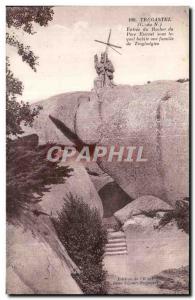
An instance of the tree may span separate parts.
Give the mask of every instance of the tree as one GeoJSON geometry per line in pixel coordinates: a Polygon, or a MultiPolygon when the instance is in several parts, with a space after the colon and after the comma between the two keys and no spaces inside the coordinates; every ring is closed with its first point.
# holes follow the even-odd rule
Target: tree
{"type": "Polygon", "coordinates": [[[71,176],[72,169],[66,166],[58,166],[58,163],[51,162],[46,159],[47,151],[51,145],[49,144],[38,146],[38,136],[35,134],[23,137],[14,140],[10,140],[7,150],[7,207],[7,218],[9,222],[15,218],[20,219],[20,214],[25,210],[34,209],[34,205],[40,202],[44,193],[49,191],[51,187],[51,184],[55,184],[64,183],[66,178],[71,176]]]}
{"type": "MultiPolygon", "coordinates": [[[[27,63],[34,72],[36,72],[36,68],[38,64],[38,56],[35,55],[28,45],[24,45],[23,43],[19,41],[16,35],[10,32],[11,28],[20,29],[29,34],[33,34],[37,33],[34,31],[33,24],[37,23],[41,26],[47,26],[49,22],[53,19],[53,15],[54,13],[52,7],[44,6],[20,7],[7,7],[6,14],[7,31],[6,36],[6,43],[16,49],[19,56],[21,56],[23,62],[27,63]]],[[[6,109],[7,113],[6,128],[6,132],[7,140],[9,141],[10,136],[17,136],[23,132],[21,125],[22,121],[25,126],[32,126],[34,118],[38,115],[41,108],[39,105],[32,110],[28,102],[21,101],[20,104],[17,100],[17,96],[21,96],[23,91],[23,84],[19,79],[15,78],[13,73],[10,68],[9,56],[6,59],[6,109]]]]}
{"type": "MultiPolygon", "coordinates": [[[[69,177],[72,169],[60,166],[56,163],[51,162],[46,159],[48,148],[53,145],[47,144],[42,146],[38,146],[38,135],[32,135],[22,138],[17,136],[23,133],[21,123],[27,126],[32,126],[33,121],[42,107],[38,106],[32,109],[28,102],[21,101],[20,104],[17,100],[17,96],[21,96],[23,91],[23,85],[21,81],[15,77],[10,68],[9,56],[6,59],[6,100],[7,120],[6,124],[7,146],[7,217],[9,221],[14,218],[18,219],[23,210],[35,209],[34,204],[38,203],[45,192],[49,191],[51,184],[63,183],[66,177],[69,177]],[[12,135],[18,139],[11,139],[12,135]]],[[[28,64],[31,69],[35,72],[38,64],[38,58],[28,46],[19,41],[16,35],[10,32],[11,28],[19,29],[29,34],[35,34],[33,27],[35,23],[46,27],[53,17],[53,12],[52,7],[34,6],[32,7],[7,7],[7,11],[6,20],[7,24],[6,43],[17,50],[18,55],[22,58],[22,61],[28,64]]]]}
{"type": "Polygon", "coordinates": [[[59,238],[72,259],[80,269],[80,273],[73,276],[85,294],[106,294],[107,290],[106,273],[103,267],[103,259],[105,251],[105,247],[107,240],[107,232],[103,226],[101,218],[97,209],[92,209],[80,199],[71,194],[66,197],[64,205],[57,218],[53,219],[53,222],[59,238]]]}

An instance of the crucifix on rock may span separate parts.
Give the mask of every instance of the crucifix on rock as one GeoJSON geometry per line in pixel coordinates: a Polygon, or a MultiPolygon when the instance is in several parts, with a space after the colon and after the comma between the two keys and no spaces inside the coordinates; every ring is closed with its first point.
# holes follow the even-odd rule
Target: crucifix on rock
{"type": "Polygon", "coordinates": [[[113,86],[113,79],[114,67],[111,61],[111,60],[108,59],[108,49],[110,48],[116,52],[121,55],[121,53],[117,50],[114,48],[119,48],[121,49],[122,47],[110,43],[111,32],[111,28],[108,37],[107,42],[100,41],[98,40],[93,40],[96,42],[106,45],[105,51],[101,53],[101,55],[100,62],[97,55],[97,53],[94,57],[94,62],[96,71],[98,75],[98,79],[100,82],[100,87],[109,86],[113,86]]]}

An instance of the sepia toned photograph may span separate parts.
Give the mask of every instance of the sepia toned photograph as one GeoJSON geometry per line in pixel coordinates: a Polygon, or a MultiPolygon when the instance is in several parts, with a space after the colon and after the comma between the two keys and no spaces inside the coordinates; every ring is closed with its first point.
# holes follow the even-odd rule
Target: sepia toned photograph
{"type": "Polygon", "coordinates": [[[190,230],[189,115],[189,85],[190,81],[189,66],[190,9],[186,6],[6,6],[6,294],[11,295],[166,295],[190,295],[190,230]]]}

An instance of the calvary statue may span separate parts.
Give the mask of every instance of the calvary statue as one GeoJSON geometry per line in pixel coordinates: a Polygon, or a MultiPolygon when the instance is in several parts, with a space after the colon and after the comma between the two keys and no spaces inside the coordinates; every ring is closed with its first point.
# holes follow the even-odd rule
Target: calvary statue
{"type": "Polygon", "coordinates": [[[94,57],[94,62],[96,71],[102,83],[102,87],[105,86],[112,86],[113,84],[113,79],[114,67],[111,61],[111,60],[108,59],[108,56],[106,52],[102,52],[101,55],[100,62],[98,59],[97,53],[94,57]]]}
{"type": "Polygon", "coordinates": [[[94,57],[94,59],[95,69],[98,75],[98,78],[94,81],[96,88],[101,88],[106,86],[108,87],[112,87],[114,86],[113,79],[114,67],[111,61],[111,60],[108,59],[108,49],[110,48],[119,54],[122,54],[115,49],[118,48],[122,48],[121,46],[115,45],[110,43],[111,31],[111,29],[108,36],[107,42],[96,40],[94,41],[105,45],[106,45],[106,47],[105,51],[101,53],[101,55],[100,62],[97,55],[97,53],[94,57]]]}

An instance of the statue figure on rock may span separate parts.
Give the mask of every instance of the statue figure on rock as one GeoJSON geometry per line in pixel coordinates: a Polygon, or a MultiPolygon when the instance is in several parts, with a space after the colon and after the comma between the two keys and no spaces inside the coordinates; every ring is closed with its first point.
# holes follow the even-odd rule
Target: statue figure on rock
{"type": "Polygon", "coordinates": [[[111,87],[114,86],[113,79],[114,67],[111,61],[111,60],[108,59],[108,56],[106,52],[102,52],[101,55],[100,62],[97,55],[97,53],[94,57],[94,63],[96,71],[98,75],[98,77],[95,81],[95,85],[97,88],[101,88],[105,86],[107,87],[111,87]]]}
{"type": "Polygon", "coordinates": [[[116,52],[121,55],[121,53],[117,50],[115,49],[119,49],[123,48],[121,46],[110,43],[111,33],[111,29],[110,29],[108,37],[107,42],[102,41],[98,40],[93,40],[96,42],[106,45],[105,51],[101,53],[100,62],[97,55],[97,53],[94,57],[94,63],[95,69],[98,75],[98,76],[94,81],[94,89],[98,98],[101,98],[101,93],[103,92],[102,88],[107,87],[114,87],[113,78],[113,74],[115,70],[113,65],[111,61],[108,57],[108,52],[109,48],[110,48],[116,52]]]}

